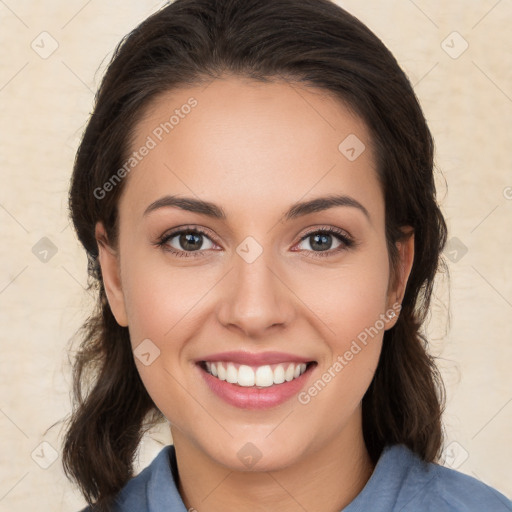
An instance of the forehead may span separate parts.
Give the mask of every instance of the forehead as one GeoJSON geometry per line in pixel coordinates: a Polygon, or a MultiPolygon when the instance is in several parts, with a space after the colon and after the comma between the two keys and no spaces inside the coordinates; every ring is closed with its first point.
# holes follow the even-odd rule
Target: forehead
{"type": "Polygon", "coordinates": [[[367,199],[377,215],[382,201],[369,134],[364,122],[350,111],[342,102],[323,90],[285,82],[260,82],[236,77],[215,80],[207,84],[168,91],[153,101],[135,128],[131,151],[138,153],[136,165],[129,170],[121,203],[130,204],[130,211],[141,215],[147,205],[166,194],[193,196],[223,204],[227,213],[237,205],[256,214],[263,206],[267,212],[274,205],[279,210],[301,199],[327,193],[340,192],[367,199]]]}

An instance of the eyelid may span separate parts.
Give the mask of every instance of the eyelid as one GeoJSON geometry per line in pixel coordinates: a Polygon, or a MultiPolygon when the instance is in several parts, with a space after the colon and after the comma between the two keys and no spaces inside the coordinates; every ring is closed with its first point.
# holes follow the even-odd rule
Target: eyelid
{"type": "Polygon", "coordinates": [[[208,228],[202,227],[195,225],[181,225],[170,229],[164,232],[159,238],[159,240],[172,237],[183,232],[195,232],[203,234],[211,238],[216,238],[212,231],[208,228]]]}
{"type": "Polygon", "coordinates": [[[349,240],[352,242],[354,241],[353,237],[345,230],[332,226],[324,225],[326,226],[315,226],[307,231],[301,238],[300,241],[301,241],[313,234],[317,233],[326,232],[330,234],[336,234],[349,240]]]}
{"type": "Polygon", "coordinates": [[[191,256],[195,256],[195,253],[204,253],[206,250],[192,251],[182,251],[172,248],[166,248],[167,243],[173,238],[184,233],[191,233],[203,235],[211,241],[215,245],[220,245],[215,240],[215,236],[211,236],[211,231],[207,228],[200,227],[192,225],[182,225],[168,230],[161,235],[153,244],[171,253],[177,254],[178,253],[187,253],[191,256]]]}
{"type": "MultiPolygon", "coordinates": [[[[336,238],[340,241],[340,246],[334,249],[330,249],[326,251],[316,251],[306,250],[305,252],[309,253],[314,258],[325,258],[338,256],[341,253],[356,247],[358,243],[349,233],[342,229],[332,226],[315,226],[306,232],[301,238],[299,244],[314,234],[320,233],[327,234],[336,238]]],[[[301,252],[304,250],[298,250],[297,252],[301,252]]]]}
{"type": "MultiPolygon", "coordinates": [[[[336,255],[342,251],[347,250],[354,246],[358,245],[356,241],[349,233],[342,229],[337,227],[324,225],[325,226],[316,226],[309,228],[307,232],[301,236],[299,240],[294,246],[299,244],[314,234],[321,233],[327,234],[336,237],[340,241],[341,246],[335,249],[330,249],[325,251],[297,250],[293,252],[306,252],[310,253],[315,257],[326,257],[336,255]]],[[[210,235],[211,231],[207,228],[199,227],[195,225],[183,225],[171,229],[162,234],[153,245],[159,246],[164,250],[177,256],[192,257],[200,257],[203,253],[213,250],[184,251],[173,248],[166,248],[167,242],[174,237],[184,233],[190,233],[199,234],[205,236],[215,245],[220,245],[215,240],[215,236],[210,235]]]]}

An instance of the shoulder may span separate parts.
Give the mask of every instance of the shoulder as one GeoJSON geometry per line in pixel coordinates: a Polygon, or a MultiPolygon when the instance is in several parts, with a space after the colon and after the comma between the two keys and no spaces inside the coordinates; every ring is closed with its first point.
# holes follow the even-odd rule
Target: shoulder
{"type": "MultiPolygon", "coordinates": [[[[163,510],[165,506],[169,510],[182,510],[178,507],[183,505],[176,487],[172,466],[174,459],[174,445],[166,445],[157,455],[149,465],[126,483],[116,497],[113,512],[151,512],[157,510],[163,510]]],[[[90,512],[92,508],[88,507],[79,512],[90,512]]]]}
{"type": "Polygon", "coordinates": [[[162,448],[150,465],[129,481],[117,496],[115,512],[138,512],[160,510],[166,509],[171,510],[176,510],[183,505],[175,481],[176,475],[173,473],[178,470],[172,467],[176,465],[175,454],[173,445],[168,445],[162,448]]]}
{"type": "Polygon", "coordinates": [[[398,445],[390,448],[387,453],[387,457],[390,462],[405,464],[408,470],[402,483],[396,510],[408,511],[457,512],[479,512],[491,510],[495,512],[512,512],[512,502],[497,490],[470,476],[435,463],[428,463],[423,461],[415,454],[403,445],[398,445]]]}

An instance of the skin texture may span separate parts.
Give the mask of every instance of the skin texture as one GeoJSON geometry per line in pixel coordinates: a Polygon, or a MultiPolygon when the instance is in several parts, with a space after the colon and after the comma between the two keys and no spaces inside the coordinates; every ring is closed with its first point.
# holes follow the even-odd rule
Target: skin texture
{"type": "MultiPolygon", "coordinates": [[[[135,129],[132,150],[140,148],[158,125],[194,96],[198,105],[131,170],[119,204],[119,238],[117,247],[110,246],[101,222],[96,227],[102,271],[109,302],[118,323],[129,328],[133,349],[148,337],[161,353],[148,367],[135,358],[139,373],[152,399],[169,421],[177,455],[180,478],[179,489],[186,506],[205,512],[226,510],[339,511],[362,490],[373,470],[362,436],[361,401],[377,366],[384,330],[392,327],[398,317],[391,319],[345,367],[306,405],[294,398],[267,410],[238,409],[215,396],[206,385],[194,360],[227,349],[252,352],[283,351],[318,361],[305,387],[311,386],[351,345],[352,341],[400,301],[413,263],[414,237],[398,245],[401,260],[396,288],[392,288],[385,234],[385,204],[375,167],[368,131],[361,120],[322,90],[281,82],[261,83],[227,75],[204,86],[170,91],[153,102],[135,129]],[[204,228],[208,233],[199,252],[189,250],[190,257],[177,257],[155,244],[162,235],[179,226],[204,228]],[[294,203],[336,193],[351,196],[367,208],[369,219],[357,208],[342,205],[285,222],[283,214],[294,203]],[[148,205],[168,194],[197,198],[222,206],[228,218],[222,220],[168,206],[143,215],[148,205]],[[303,236],[330,227],[340,228],[357,243],[336,253],[342,242],[332,235],[332,247],[314,251],[312,238],[303,236]],[[367,148],[356,160],[350,161],[337,148],[349,134],[356,134],[367,148]],[[250,235],[264,252],[249,264],[235,249],[250,235]],[[240,449],[250,442],[257,447],[262,457],[249,469],[237,455],[240,449]]],[[[166,244],[184,252],[178,236],[166,244]]]]}

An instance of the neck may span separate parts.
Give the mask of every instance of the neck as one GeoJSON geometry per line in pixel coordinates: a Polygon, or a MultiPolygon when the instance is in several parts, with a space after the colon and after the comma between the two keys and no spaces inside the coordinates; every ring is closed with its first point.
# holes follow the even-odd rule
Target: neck
{"type": "Polygon", "coordinates": [[[295,512],[305,510],[315,510],[315,512],[338,512],[349,504],[361,491],[370,477],[374,468],[365,446],[359,421],[359,428],[347,427],[342,434],[320,448],[313,450],[291,465],[275,471],[235,471],[217,463],[181,432],[172,430],[178,465],[179,475],[178,489],[188,510],[204,512],[218,512],[235,509],[239,512],[261,512],[271,510],[280,510],[280,512],[295,512]]]}

